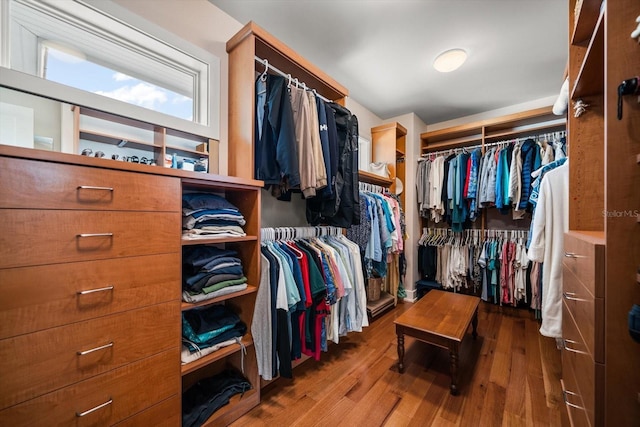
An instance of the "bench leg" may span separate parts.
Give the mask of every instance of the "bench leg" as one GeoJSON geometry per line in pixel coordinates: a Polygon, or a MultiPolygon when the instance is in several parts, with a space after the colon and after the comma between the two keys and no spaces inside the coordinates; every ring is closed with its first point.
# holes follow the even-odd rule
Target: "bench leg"
{"type": "Polygon", "coordinates": [[[403,364],[405,350],[404,352],[404,334],[401,332],[397,332],[397,350],[399,362],[398,363],[398,369],[400,373],[404,373],[404,362],[403,364]]]}
{"type": "Polygon", "coordinates": [[[458,365],[459,361],[458,350],[459,347],[457,343],[450,347],[450,370],[451,378],[450,393],[455,396],[459,394],[458,387],[457,388],[458,382],[458,365]]]}
{"type": "Polygon", "coordinates": [[[472,319],[472,329],[473,327],[472,333],[473,339],[476,339],[477,338],[477,334],[478,316],[478,308],[476,308],[474,315],[472,319]]]}

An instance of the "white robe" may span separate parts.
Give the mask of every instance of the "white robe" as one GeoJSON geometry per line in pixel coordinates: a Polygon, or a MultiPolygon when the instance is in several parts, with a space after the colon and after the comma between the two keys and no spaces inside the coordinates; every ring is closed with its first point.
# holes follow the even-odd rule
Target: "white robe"
{"type": "Polygon", "coordinates": [[[562,272],[564,249],[564,233],[568,231],[569,217],[568,213],[569,205],[569,170],[568,161],[561,166],[546,173],[543,178],[540,187],[539,197],[534,216],[532,234],[528,257],[531,261],[543,262],[542,295],[541,307],[542,315],[542,321],[540,333],[545,336],[556,338],[562,338],[562,293],[563,289],[562,272]]]}

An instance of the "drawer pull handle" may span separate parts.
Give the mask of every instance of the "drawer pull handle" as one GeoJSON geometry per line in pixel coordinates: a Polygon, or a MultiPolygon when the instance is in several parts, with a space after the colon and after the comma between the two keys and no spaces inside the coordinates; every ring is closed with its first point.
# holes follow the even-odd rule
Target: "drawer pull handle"
{"type": "Polygon", "coordinates": [[[585,408],[576,404],[569,402],[568,397],[568,395],[575,396],[579,396],[578,394],[567,390],[563,390],[563,399],[566,405],[580,410],[585,410],[585,408]]]}
{"type": "Polygon", "coordinates": [[[568,351],[571,352],[581,354],[588,354],[587,352],[579,350],[576,349],[568,346],[567,344],[578,344],[578,342],[568,339],[563,339],[563,349],[568,351]]]}
{"type": "Polygon", "coordinates": [[[580,258],[586,258],[586,256],[575,254],[576,253],[565,252],[564,256],[567,258],[571,258],[575,259],[580,258]]]}
{"type": "Polygon", "coordinates": [[[110,286],[87,290],[77,292],[78,295],[84,295],[99,292],[106,291],[110,291],[114,289],[114,286],[112,285],[110,286]]]}
{"type": "Polygon", "coordinates": [[[112,404],[113,400],[111,397],[108,401],[86,411],[80,413],[76,412],[76,416],[79,417],[83,417],[89,414],[107,406],[111,404],[112,404]]]}
{"type": "Polygon", "coordinates": [[[577,297],[576,298],[576,294],[572,292],[566,292],[566,291],[562,293],[564,299],[571,301],[583,301],[585,302],[589,300],[577,297]]]}
{"type": "Polygon", "coordinates": [[[109,343],[98,347],[83,351],[79,351],[78,350],[77,355],[83,356],[81,355],[86,355],[94,352],[112,347],[113,347],[114,343],[112,342],[109,343]]]}
{"type": "Polygon", "coordinates": [[[112,237],[113,235],[114,234],[110,232],[108,233],[82,233],[77,235],[77,237],[81,238],[96,237],[112,237]]]}
{"type": "Polygon", "coordinates": [[[114,192],[114,188],[113,187],[109,187],[91,186],[81,185],[77,187],[78,190],[82,189],[95,190],[102,190],[114,192]]]}

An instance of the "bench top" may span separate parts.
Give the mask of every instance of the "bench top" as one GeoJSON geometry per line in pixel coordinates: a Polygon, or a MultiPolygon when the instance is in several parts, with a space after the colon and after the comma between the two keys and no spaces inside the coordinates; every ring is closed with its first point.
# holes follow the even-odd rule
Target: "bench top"
{"type": "Polygon", "coordinates": [[[471,322],[479,304],[480,298],[472,296],[438,290],[431,290],[411,307],[397,318],[394,323],[403,327],[442,337],[451,340],[461,342],[471,322]]]}

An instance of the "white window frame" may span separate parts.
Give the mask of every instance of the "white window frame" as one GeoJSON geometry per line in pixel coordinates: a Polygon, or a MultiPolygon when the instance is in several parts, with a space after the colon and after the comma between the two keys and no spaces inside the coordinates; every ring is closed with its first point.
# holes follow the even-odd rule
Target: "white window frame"
{"type": "MultiPolygon", "coordinates": [[[[0,85],[78,105],[89,107],[151,123],[219,140],[220,128],[219,117],[220,105],[220,60],[213,55],[185,41],[108,0],[93,1],[89,0],[0,0],[0,85]],[[44,11],[49,15],[68,23],[94,37],[100,37],[117,46],[129,55],[144,54],[144,61],[156,61],[163,66],[171,66],[184,75],[193,75],[193,122],[54,82],[11,69],[11,39],[11,6],[13,1],[18,1],[44,11]]],[[[154,80],[134,71],[132,76],[156,84],[154,80]]],[[[90,61],[109,66],[103,60],[91,57],[90,61]]],[[[86,53],[87,47],[76,46],[86,53]]],[[[40,51],[33,55],[41,55],[40,51]]]]}

